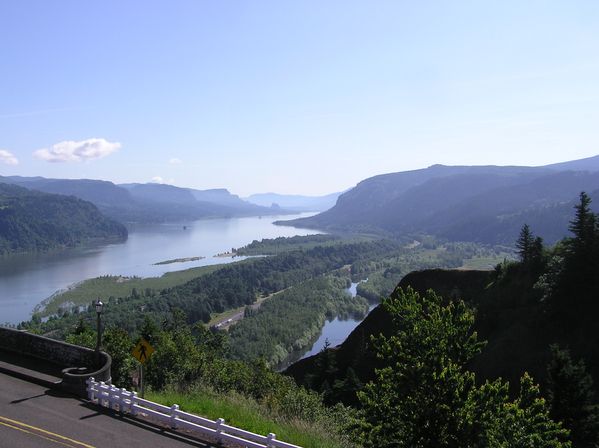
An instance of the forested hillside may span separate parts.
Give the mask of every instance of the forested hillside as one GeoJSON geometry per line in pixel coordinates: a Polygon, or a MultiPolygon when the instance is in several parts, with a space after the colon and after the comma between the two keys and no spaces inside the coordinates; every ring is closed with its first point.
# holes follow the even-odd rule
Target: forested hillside
{"type": "Polygon", "coordinates": [[[224,189],[200,191],[161,184],[130,184],[116,185],[111,182],[88,179],[52,179],[40,177],[0,176],[0,182],[18,185],[33,190],[49,193],[74,196],[92,202],[104,214],[123,223],[136,222],[172,222],[199,219],[209,217],[224,217],[262,215],[273,214],[273,210],[243,201],[224,189]]]}
{"type": "Polygon", "coordinates": [[[337,231],[366,231],[401,237],[428,234],[454,241],[472,241],[490,244],[511,244],[517,236],[522,222],[530,222],[547,242],[554,243],[565,236],[569,210],[580,191],[588,191],[593,197],[599,189],[599,173],[596,167],[596,157],[547,167],[449,166],[435,165],[426,169],[381,175],[360,182],[356,187],[340,196],[334,208],[315,216],[281,223],[337,231]]]}
{"type": "Polygon", "coordinates": [[[20,252],[39,251],[62,247],[72,247],[91,239],[108,238],[127,238],[127,232],[124,226],[102,215],[94,205],[86,201],[72,197],[37,192],[11,185],[0,183],[0,253],[4,254],[20,252]]]}
{"type": "MultiPolygon", "coordinates": [[[[590,198],[582,192],[568,227],[571,235],[552,248],[544,247],[542,241],[527,224],[522,228],[517,243],[519,261],[499,264],[494,271],[453,271],[431,270],[412,273],[403,278],[389,301],[373,310],[339,348],[327,350],[293,365],[287,370],[298,382],[324,392],[330,402],[365,403],[365,395],[355,394],[364,384],[379,378],[389,359],[380,356],[380,346],[376,335],[380,335],[392,344],[397,331],[397,317],[390,305],[419,307],[431,299],[429,291],[433,290],[445,299],[434,306],[446,306],[453,310],[458,309],[461,298],[472,311],[472,335],[485,343],[468,355],[466,368],[473,372],[478,384],[500,378],[509,382],[503,387],[516,397],[520,379],[528,374],[541,385],[541,390],[548,398],[551,415],[571,432],[571,440],[576,448],[595,446],[599,438],[599,418],[596,395],[592,385],[599,382],[599,337],[596,330],[599,312],[599,218],[590,210],[590,198]],[[408,303],[412,298],[409,287],[426,300],[408,303]]],[[[436,355],[420,347],[419,360],[436,355]]],[[[425,327],[419,326],[413,330],[416,335],[425,327]]]]}

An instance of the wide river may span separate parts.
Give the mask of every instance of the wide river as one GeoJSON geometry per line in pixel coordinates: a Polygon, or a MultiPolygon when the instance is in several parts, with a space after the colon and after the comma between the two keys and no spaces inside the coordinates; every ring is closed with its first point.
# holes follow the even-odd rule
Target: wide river
{"type": "Polygon", "coordinates": [[[312,214],[200,220],[188,223],[145,225],[139,225],[129,229],[129,237],[125,242],[117,244],[107,244],[43,254],[20,255],[0,258],[0,323],[17,323],[30,318],[33,308],[50,295],[79,281],[104,275],[117,275],[146,277],[162,275],[166,272],[213,264],[231,262],[232,258],[219,258],[213,256],[245,245],[255,240],[319,233],[313,230],[273,225],[274,220],[291,219],[312,214]],[[199,256],[204,258],[199,261],[158,265],[153,263],[174,259],[199,256]]]}

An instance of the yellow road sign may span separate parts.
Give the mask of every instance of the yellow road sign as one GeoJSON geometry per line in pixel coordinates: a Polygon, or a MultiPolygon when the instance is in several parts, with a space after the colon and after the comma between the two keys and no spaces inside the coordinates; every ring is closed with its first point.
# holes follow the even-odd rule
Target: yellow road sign
{"type": "Polygon", "coordinates": [[[137,344],[133,350],[132,354],[137,360],[143,364],[147,362],[155,350],[150,344],[149,342],[142,338],[137,344]]]}

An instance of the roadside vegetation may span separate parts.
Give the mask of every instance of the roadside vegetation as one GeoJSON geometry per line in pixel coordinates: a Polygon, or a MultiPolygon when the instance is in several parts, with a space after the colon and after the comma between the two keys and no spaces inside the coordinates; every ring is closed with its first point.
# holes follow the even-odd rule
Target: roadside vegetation
{"type": "MultiPolygon", "coordinates": [[[[183,392],[167,390],[159,392],[150,392],[145,397],[168,406],[178,404],[182,410],[212,419],[223,418],[229,424],[259,434],[276,433],[277,439],[308,448],[345,448],[355,446],[348,438],[335,429],[339,425],[334,415],[313,417],[306,420],[298,414],[289,416],[284,414],[294,413],[298,409],[274,412],[268,403],[262,403],[256,400],[237,393],[220,393],[208,388],[197,387],[192,390],[183,392]]],[[[294,405],[322,406],[318,403],[298,403],[294,405]]],[[[327,411],[325,415],[334,413],[327,411]]]]}
{"type": "MultiPolygon", "coordinates": [[[[132,337],[126,332],[116,327],[107,328],[103,336],[103,348],[113,356],[113,383],[130,389],[133,385],[131,373],[136,369],[137,363],[130,354],[138,337],[144,337],[156,350],[145,367],[144,376],[148,390],[146,397],[168,405],[176,403],[184,410],[214,419],[223,417],[229,423],[247,430],[263,434],[275,432],[279,439],[305,447],[325,447],[336,448],[356,446],[347,430],[354,424],[356,412],[350,408],[342,405],[326,407],[320,395],[295,384],[292,379],[274,372],[261,360],[246,362],[230,360],[227,356],[230,346],[226,333],[210,331],[201,324],[190,326],[186,324],[186,315],[176,310],[171,321],[165,322],[160,327],[147,318],[137,334],[132,337]]],[[[95,343],[95,333],[90,326],[82,324],[66,337],[69,342],[92,347],[95,343]]]]}

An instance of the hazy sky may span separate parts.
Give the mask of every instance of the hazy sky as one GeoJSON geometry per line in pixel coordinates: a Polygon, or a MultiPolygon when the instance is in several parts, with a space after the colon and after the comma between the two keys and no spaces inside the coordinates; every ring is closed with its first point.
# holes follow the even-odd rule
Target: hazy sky
{"type": "Polygon", "coordinates": [[[263,192],[322,194],[345,189],[372,175],[425,167],[432,164],[545,164],[599,154],[599,0],[586,1],[381,1],[377,0],[253,1],[142,1],[20,0],[0,2],[0,174],[98,178],[119,182],[147,182],[153,179],[198,189],[225,187],[240,195],[263,192]]]}

